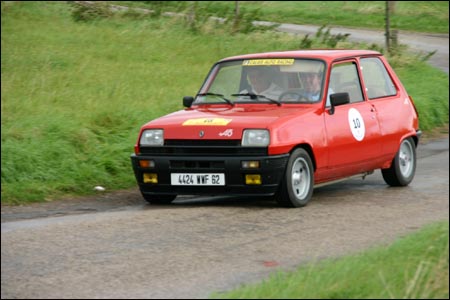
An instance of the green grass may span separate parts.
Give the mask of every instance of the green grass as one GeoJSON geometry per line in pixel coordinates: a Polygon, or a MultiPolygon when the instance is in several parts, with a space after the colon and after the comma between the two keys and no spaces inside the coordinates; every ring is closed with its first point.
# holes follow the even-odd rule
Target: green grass
{"type": "Polygon", "coordinates": [[[448,299],[449,295],[449,225],[448,221],[427,226],[418,232],[398,240],[389,246],[372,249],[356,255],[333,259],[328,259],[300,266],[296,272],[277,272],[259,284],[245,285],[235,290],[224,293],[213,293],[210,298],[241,299],[365,299],[382,299],[386,298],[403,299],[448,299]]]}
{"type": "MultiPolygon", "coordinates": [[[[120,17],[89,22],[75,22],[71,16],[71,6],[64,2],[2,2],[1,76],[2,80],[1,105],[1,204],[19,204],[36,201],[44,201],[74,195],[91,194],[95,185],[105,186],[108,191],[136,186],[129,157],[131,153],[140,127],[151,119],[182,108],[182,96],[195,94],[213,63],[223,57],[252,52],[298,49],[298,38],[276,32],[253,32],[247,35],[241,34],[230,35],[227,28],[205,23],[197,33],[189,30],[181,20],[167,18],[155,19],[133,19],[120,17]]],[[[421,125],[422,131],[448,123],[448,75],[415,60],[402,58],[394,67],[414,99],[422,116],[421,125]]]]}
{"type": "MultiPolygon", "coordinates": [[[[281,23],[306,24],[355,27],[384,30],[385,8],[385,1],[322,1],[318,2],[312,1],[240,1],[240,7],[241,13],[247,13],[255,11],[259,20],[281,23]]],[[[395,10],[391,15],[391,25],[393,29],[422,32],[449,33],[449,1],[396,1],[395,10]]],[[[197,5],[199,10],[203,10],[220,17],[229,17],[233,15],[235,5],[235,1],[198,1],[197,5]]],[[[133,1],[133,6],[154,8],[158,6],[164,11],[184,11],[189,9],[190,2],[170,1],[160,2],[155,4],[150,1],[133,1]]]]}
{"type": "MultiPolygon", "coordinates": [[[[152,119],[181,108],[181,100],[184,95],[194,95],[212,64],[223,57],[251,52],[297,49],[300,42],[293,37],[269,32],[229,35],[226,28],[218,28],[204,23],[199,33],[192,33],[182,22],[166,18],[137,20],[122,18],[116,18],[85,23],[73,21],[69,5],[64,2],[2,2],[1,76],[2,80],[1,105],[1,204],[19,204],[92,193],[95,185],[105,186],[108,191],[136,186],[129,158],[141,125],[152,119]]],[[[397,243],[388,249],[391,255],[379,250],[341,260],[329,260],[300,267],[300,275],[279,273],[273,276],[274,284],[263,283],[260,291],[247,287],[225,297],[274,298],[379,298],[448,298],[448,223],[429,229],[415,237],[397,243]]],[[[395,70],[414,99],[421,115],[421,128],[427,130],[448,123],[448,75],[410,57],[391,58],[395,70]]]]}
{"type": "Polygon", "coordinates": [[[424,62],[416,62],[413,64],[405,64],[401,66],[394,65],[397,74],[401,79],[403,84],[408,92],[412,97],[419,112],[419,117],[420,127],[425,130],[430,130],[433,128],[442,126],[448,124],[449,110],[449,102],[448,98],[449,84],[449,79],[448,74],[434,68],[424,62]],[[444,95],[447,93],[446,98],[444,95]]]}

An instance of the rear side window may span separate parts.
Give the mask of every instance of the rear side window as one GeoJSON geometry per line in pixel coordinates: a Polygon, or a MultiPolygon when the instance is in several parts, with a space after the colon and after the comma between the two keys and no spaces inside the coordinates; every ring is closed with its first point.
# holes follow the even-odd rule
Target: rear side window
{"type": "Polygon", "coordinates": [[[364,81],[366,88],[367,94],[369,99],[373,99],[378,98],[396,95],[397,91],[383,63],[377,58],[365,58],[361,60],[362,72],[364,81]]]}

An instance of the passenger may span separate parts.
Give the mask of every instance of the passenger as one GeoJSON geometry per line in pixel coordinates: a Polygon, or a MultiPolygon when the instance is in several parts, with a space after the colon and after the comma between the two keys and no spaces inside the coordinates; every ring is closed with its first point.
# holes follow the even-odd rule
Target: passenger
{"type": "Polygon", "coordinates": [[[303,72],[305,73],[301,73],[301,77],[303,84],[305,93],[303,95],[311,101],[315,101],[319,100],[321,89],[322,82],[321,81],[321,74],[318,72],[303,72]]]}

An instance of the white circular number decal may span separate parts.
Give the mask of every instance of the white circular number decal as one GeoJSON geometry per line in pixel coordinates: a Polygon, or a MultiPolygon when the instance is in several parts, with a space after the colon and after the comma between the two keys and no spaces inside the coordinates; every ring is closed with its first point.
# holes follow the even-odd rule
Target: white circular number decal
{"type": "Polygon", "coordinates": [[[351,108],[348,112],[348,119],[350,128],[352,133],[354,137],[357,141],[361,141],[364,139],[365,133],[365,128],[364,121],[360,113],[355,108],[351,108]]]}

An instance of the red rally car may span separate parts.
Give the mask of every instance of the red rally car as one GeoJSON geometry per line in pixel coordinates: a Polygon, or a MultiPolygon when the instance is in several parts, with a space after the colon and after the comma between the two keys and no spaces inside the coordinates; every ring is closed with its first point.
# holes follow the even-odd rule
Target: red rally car
{"type": "Polygon", "coordinates": [[[185,109],[159,118],[142,126],[131,161],[142,196],[150,203],[169,203],[181,194],[237,195],[271,195],[281,206],[298,207],[306,205],[311,198],[314,188],[353,176],[364,176],[380,168],[386,184],[393,186],[406,186],[413,180],[416,167],[416,150],[421,132],[418,125],[418,114],[412,100],[385,58],[379,52],[362,50],[310,50],[251,54],[225,58],[214,64],[196,96],[182,98],[185,109]]]}

